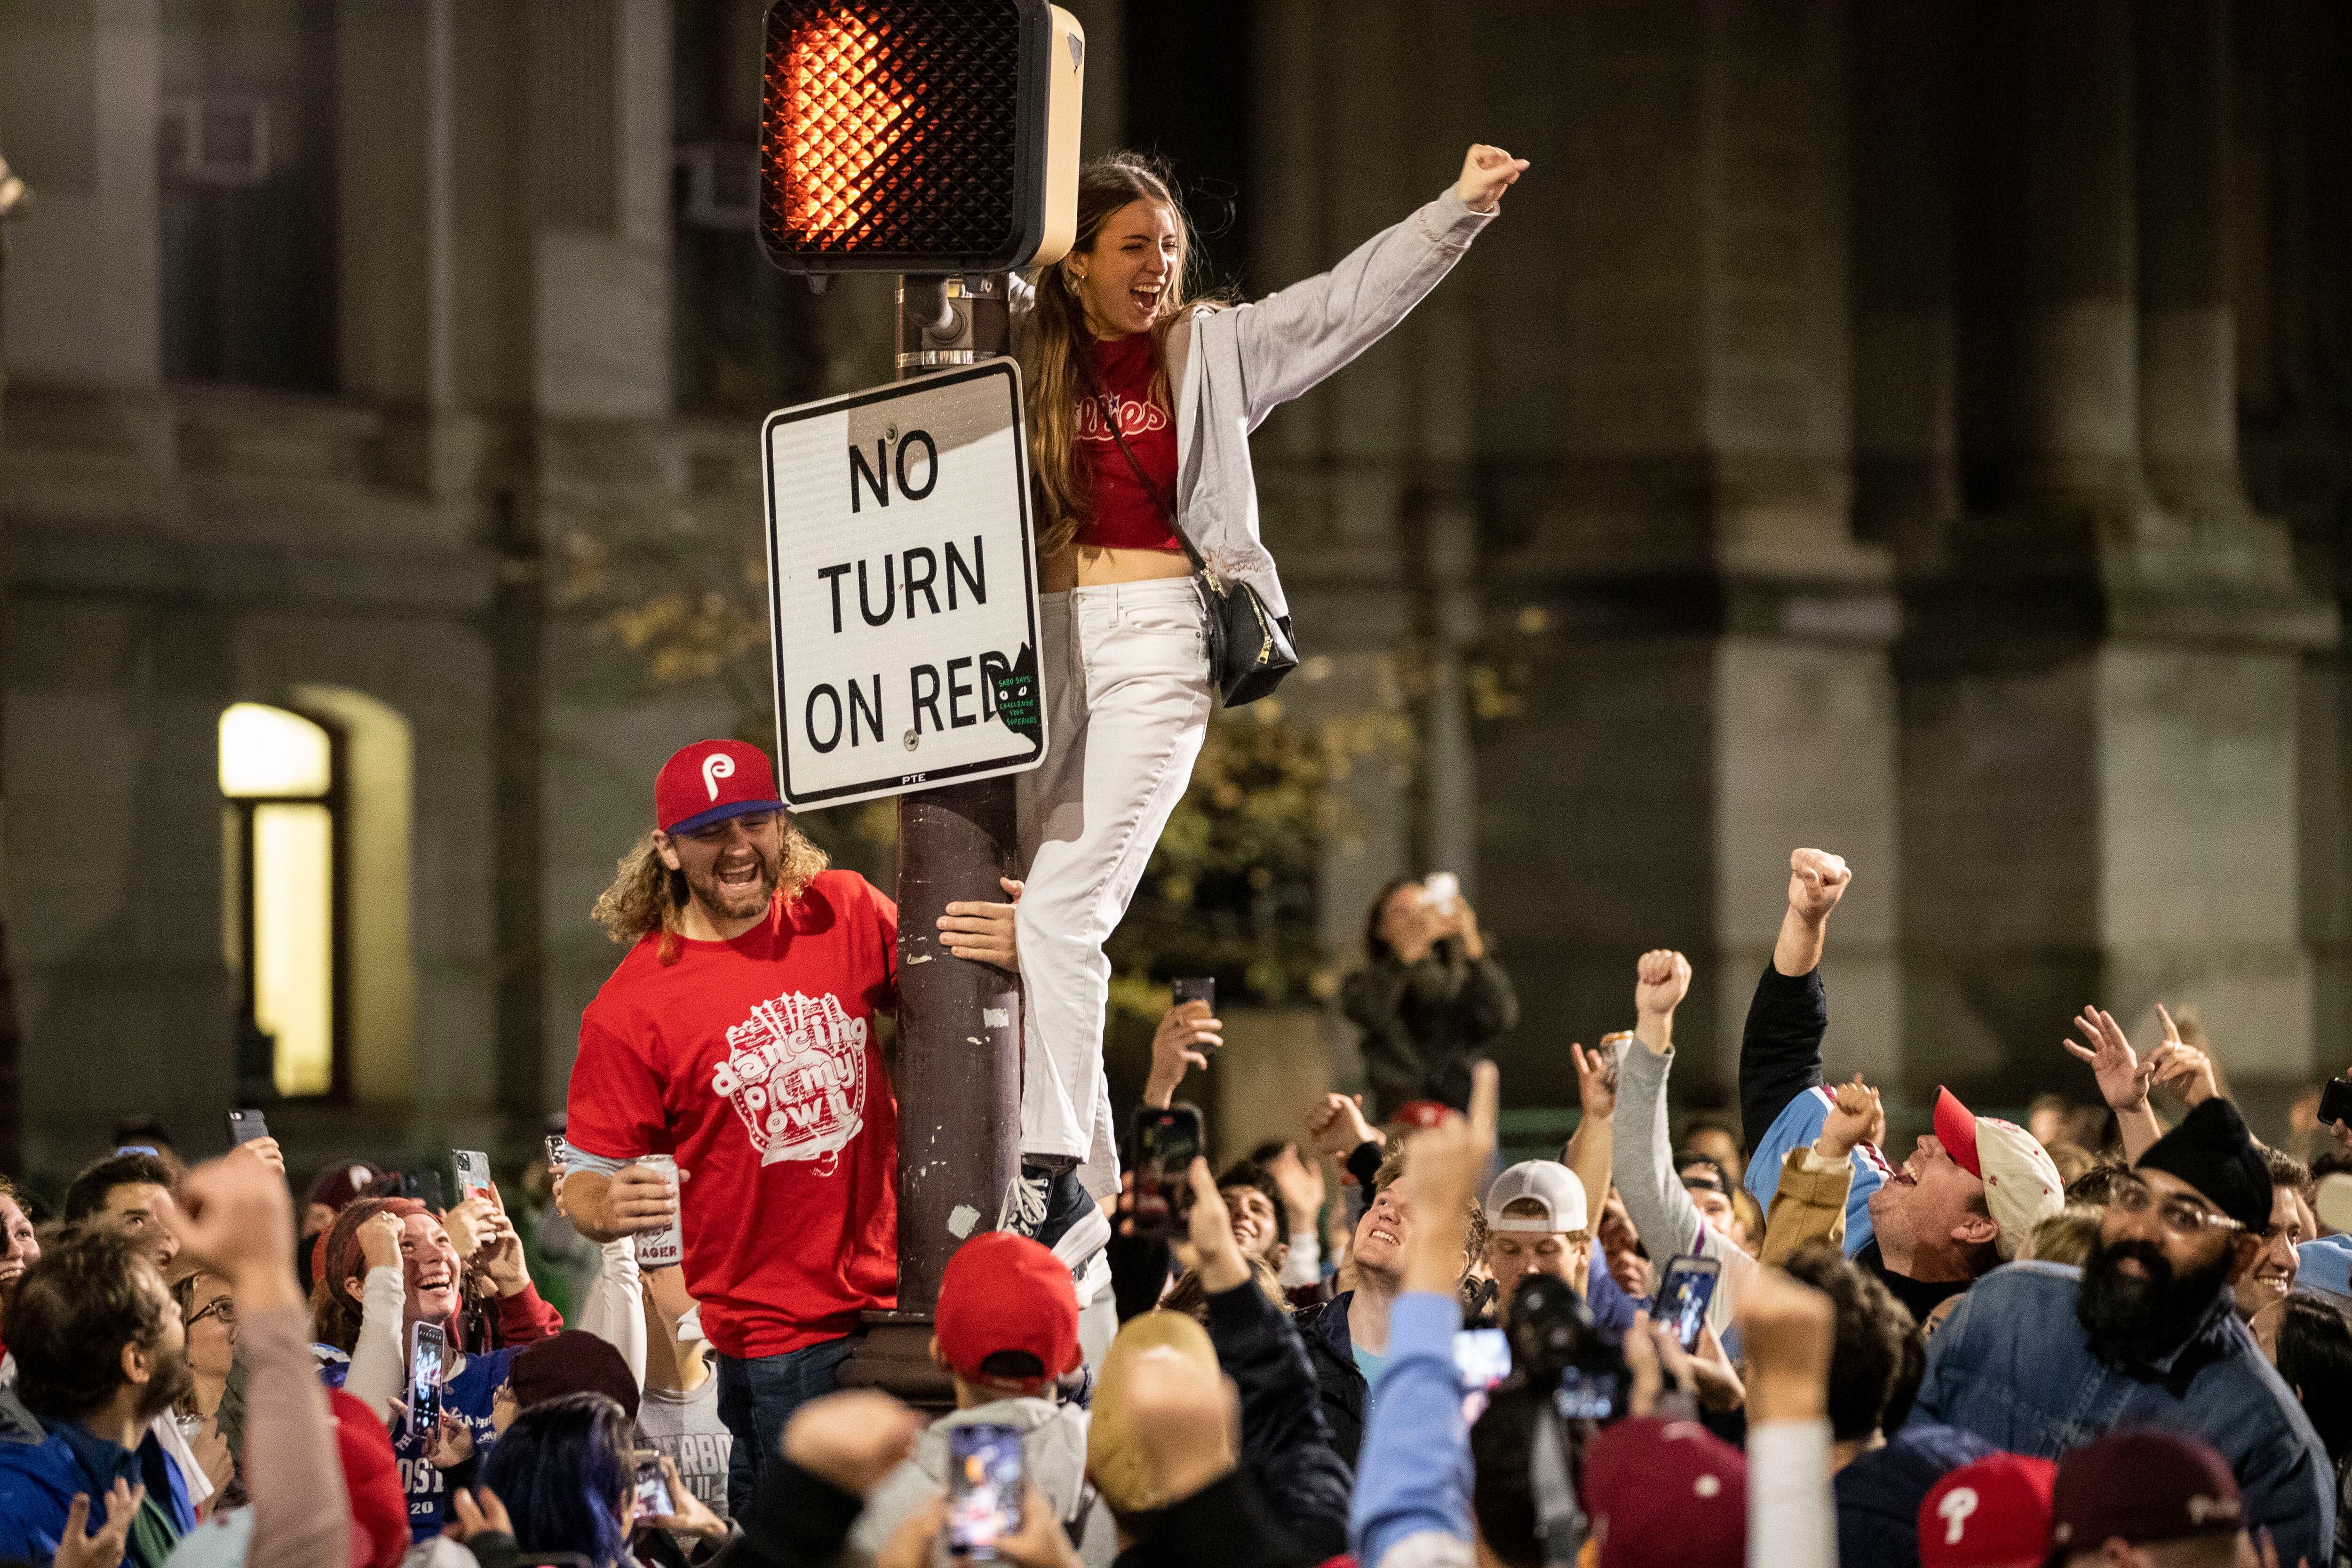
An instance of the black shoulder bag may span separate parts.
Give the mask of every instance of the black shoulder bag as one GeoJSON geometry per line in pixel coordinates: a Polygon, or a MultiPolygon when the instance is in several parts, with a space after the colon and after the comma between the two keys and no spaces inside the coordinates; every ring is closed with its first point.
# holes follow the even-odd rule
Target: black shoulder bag
{"type": "MultiPolygon", "coordinates": [[[[1211,677],[1226,708],[1240,706],[1271,694],[1299,661],[1287,624],[1273,615],[1258,592],[1246,582],[1224,580],[1211,567],[1178,521],[1172,501],[1147,472],[1123,436],[1118,395],[1100,389],[1110,408],[1111,433],[1127,462],[1196,568],[1196,580],[1204,601],[1208,660],[1211,677]]],[[[1087,380],[1099,387],[1090,363],[1086,364],[1087,380]]]]}

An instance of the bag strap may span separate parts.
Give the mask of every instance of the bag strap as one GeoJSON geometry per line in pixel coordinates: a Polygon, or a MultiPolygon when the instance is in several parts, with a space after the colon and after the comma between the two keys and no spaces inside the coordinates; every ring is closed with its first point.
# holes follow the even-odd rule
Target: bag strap
{"type": "Polygon", "coordinates": [[[1139,483],[1151,499],[1166,527],[1179,541],[1194,567],[1221,589],[1221,583],[1179,521],[1171,500],[1144,468],[1123,435],[1121,414],[1123,400],[1101,383],[1094,366],[1090,348],[1079,351],[1081,374],[1092,395],[1108,403],[1110,409],[1110,428],[1114,440],[1139,483]]]}

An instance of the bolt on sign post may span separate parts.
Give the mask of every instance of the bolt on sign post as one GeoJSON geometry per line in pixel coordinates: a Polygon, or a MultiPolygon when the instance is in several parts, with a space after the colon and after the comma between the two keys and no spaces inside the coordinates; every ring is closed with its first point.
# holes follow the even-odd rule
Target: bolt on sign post
{"type": "MultiPolygon", "coordinates": [[[[836,271],[898,273],[897,365],[901,378],[970,366],[1010,352],[1011,272],[1060,258],[1075,234],[1078,125],[1086,39],[1075,17],[1043,0],[777,0],[766,12],[759,235],[770,261],[819,287],[836,271]]],[[[943,756],[982,732],[950,724],[903,753],[898,784],[849,782],[835,797],[898,795],[899,1310],[876,1315],[843,1378],[943,1406],[950,1389],[928,1356],[930,1319],[946,1262],[963,1238],[992,1223],[1018,1166],[1020,999],[1014,976],[947,953],[935,923],[950,900],[999,900],[1016,856],[1013,778],[992,766],[1035,766],[1050,740],[1040,732],[1032,760],[976,763],[942,786],[914,761],[927,743],[943,756]]],[[[1025,444],[1016,377],[1007,368],[963,388],[974,409],[1012,388],[1008,415],[973,413],[970,447],[908,452],[917,426],[878,413],[880,401],[841,409],[844,448],[821,483],[855,482],[848,437],[881,436],[889,462],[909,461],[910,484],[871,510],[872,542],[840,517],[848,491],[818,507],[797,507],[778,457],[801,409],[773,415],[762,432],[770,481],[772,610],[778,617],[778,734],[789,755],[795,714],[783,710],[787,690],[814,695],[783,670],[785,605],[821,605],[829,629],[832,586],[854,598],[856,562],[866,562],[868,604],[880,603],[896,554],[901,608],[914,617],[907,578],[933,552],[948,573],[944,518],[936,541],[899,537],[929,508],[932,484],[1001,523],[1005,504],[1027,520],[1025,444]],[[974,484],[953,484],[990,439],[1021,456],[991,470],[1019,490],[992,505],[974,484]],[[796,529],[829,530],[834,551],[786,543],[796,529]],[[815,577],[847,560],[849,574],[815,577]]],[[[1014,671],[980,673],[979,654],[1012,651],[976,643],[971,649],[901,647],[898,727],[911,734],[921,666],[937,663],[944,693],[950,658],[968,650],[987,693],[982,729],[999,741],[1044,705],[1033,672],[1025,690],[1014,671]]],[[[1020,574],[1034,605],[1034,568],[1024,539],[1018,561],[992,551],[995,606],[954,614],[1001,614],[1020,574]]]]}

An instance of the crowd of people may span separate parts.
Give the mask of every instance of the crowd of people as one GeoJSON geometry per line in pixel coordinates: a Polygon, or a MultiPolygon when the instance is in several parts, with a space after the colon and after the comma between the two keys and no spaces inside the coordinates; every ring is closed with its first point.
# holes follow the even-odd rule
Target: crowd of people
{"type": "Polygon", "coordinates": [[[1103,952],[1189,773],[1213,699],[1262,695],[1204,637],[1208,602],[1261,611],[1263,669],[1287,647],[1286,605],[1256,532],[1247,431],[1391,329],[1471,246],[1528,162],[1474,146],[1458,184],[1322,275],[1244,309],[1186,298],[1187,227],[1166,181],[1125,155],[1082,173],[1076,245],[1018,291],[1041,526],[1042,657],[1055,749],[1021,784],[1019,874],[916,931],[863,876],[830,868],[784,809],[767,755],[729,740],[683,747],[656,778],[653,819],[593,911],[626,954],[584,1014],[560,1131],[505,1191],[470,1157],[421,1172],[331,1159],[296,1190],[268,1136],[188,1169],[160,1122],[133,1123],[57,1198],[0,1185],[0,1566],[787,1568],[999,1560],[1033,1568],[2021,1568],[2027,1564],[2352,1568],[2335,1516],[2352,1468],[2352,1130],[2299,1101],[2295,1133],[2327,1145],[2311,1165],[2251,1132],[2211,1044],[2169,1016],[2145,1052],[2096,1005],[2073,1021],[2092,1103],[2035,1102],[2021,1126],[1937,1093],[1929,1134],[1892,1149],[1885,1086],[1826,1075],[1828,929],[1853,873],[1834,853],[1793,851],[1786,914],[1746,1018],[1734,1111],[1676,1114],[1675,1019],[1695,976],[1679,952],[1632,953],[1631,1028],[1555,1047],[1575,1064],[1581,1113],[1565,1148],[1502,1163],[1493,1043],[1515,1026],[1517,996],[1451,877],[1385,889],[1341,1008],[1361,1028],[1371,1102],[1328,1093],[1300,1108],[1298,1133],[1213,1169],[1182,1085],[1223,1043],[1205,1001],[1168,1008],[1125,1160],[1101,1057],[1109,971],[1103,952]],[[1004,1191],[964,1206],[930,1322],[933,1373],[860,1363],[869,1316],[898,1306],[900,1131],[889,1034],[902,963],[993,964],[1021,996],[1021,1158],[1004,1191]],[[869,1384],[931,1393],[919,1411],[869,1384]]]}
{"type": "MultiPolygon", "coordinates": [[[[1582,1115],[1557,1158],[1499,1160],[1497,1070],[1454,1021],[1393,1032],[1385,1121],[1339,1093],[1303,1105],[1298,1136],[1230,1163],[1127,1171],[1083,1256],[1001,1226],[971,1235],[948,1266],[933,1321],[937,1414],[843,1383],[867,1310],[894,1302],[896,1123],[878,1020],[890,1011],[895,909],[861,878],[826,869],[778,808],[758,752],[707,742],[672,763],[688,779],[730,756],[749,807],[662,835],[673,910],[646,926],[587,1019],[564,1130],[509,1203],[499,1184],[450,1189],[358,1161],[330,1161],[297,1196],[269,1138],[187,1169],[159,1122],[133,1123],[56,1202],[0,1188],[0,1562],[70,1568],[226,1564],[853,1564],[908,1568],[964,1555],[1035,1565],[1692,1565],[2341,1564],[2335,1512],[2352,1472],[2352,1244],[2316,1184],[2352,1180],[2352,1128],[2310,1128],[2324,1150],[2311,1165],[2252,1136],[2211,1048],[2160,1013],[2163,1040],[2142,1053],[2109,1013],[2085,1008],[2074,1047],[2105,1114],[2040,1104],[2023,1127],[1937,1095],[1931,1133],[1895,1158],[1879,1087],[1825,1079],[1827,931],[1853,873],[1834,854],[1795,851],[1785,921],[1745,1022],[1737,1120],[1670,1110],[1675,1019],[1693,969],[1665,949],[1633,960],[1631,1029],[1573,1046],[1582,1115]]],[[[1190,1001],[1161,1020],[1144,1109],[1164,1111],[1223,1044],[1220,1021],[1190,1001]]],[[[1474,917],[1435,909],[1446,933],[1370,960],[1475,977],[1474,917]]],[[[950,944],[1017,963],[1018,929],[985,905],[943,921],[950,944]]]]}

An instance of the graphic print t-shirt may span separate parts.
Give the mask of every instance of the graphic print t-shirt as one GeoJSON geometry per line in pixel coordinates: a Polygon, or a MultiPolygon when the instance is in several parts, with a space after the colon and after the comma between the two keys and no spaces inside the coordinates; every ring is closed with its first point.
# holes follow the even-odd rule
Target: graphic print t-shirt
{"type": "MultiPolygon", "coordinates": [[[[461,1369],[444,1383],[440,1403],[447,1414],[463,1421],[473,1442],[476,1460],[485,1457],[497,1438],[490,1417],[497,1390],[507,1381],[511,1362],[524,1346],[510,1346],[494,1352],[467,1355],[461,1369]]],[[[413,1542],[423,1542],[437,1534],[447,1521],[446,1475],[426,1458],[428,1430],[415,1430],[404,1414],[394,1416],[390,1430],[399,1473],[408,1506],[413,1542]]],[[[341,1387],[348,1361],[321,1367],[321,1380],[330,1386],[341,1387]]]]}
{"type": "Polygon", "coordinates": [[[668,1152],[680,1168],[685,1278],[713,1349],[739,1359],[780,1354],[853,1331],[864,1311],[895,1304],[897,1107],[876,1040],[875,1016],[894,1006],[895,904],[855,872],[827,871],[755,929],[729,942],[681,941],[676,963],[660,964],[656,934],[633,948],[585,1011],[568,1099],[568,1140],[584,1152],[617,1160],[668,1152]]]}
{"type": "Polygon", "coordinates": [[[719,1416],[717,1403],[718,1376],[712,1370],[695,1392],[680,1394],[647,1388],[643,1394],[637,1429],[651,1446],[674,1461],[686,1488],[723,1520],[729,1517],[728,1481],[732,1436],[719,1416]]]}
{"type": "Polygon", "coordinates": [[[1173,418],[1150,395],[1158,366],[1153,335],[1148,332],[1089,344],[1097,383],[1080,397],[1074,433],[1074,454],[1087,479],[1091,514],[1076,536],[1088,546],[1181,551],[1182,544],[1170,530],[1165,509],[1176,494],[1177,436],[1173,418]],[[1114,421],[1137,461],[1157,488],[1157,495],[1139,479],[1114,435],[1114,421]]]}

